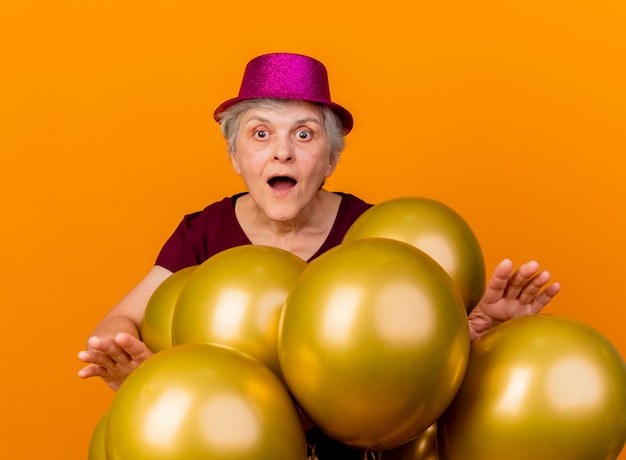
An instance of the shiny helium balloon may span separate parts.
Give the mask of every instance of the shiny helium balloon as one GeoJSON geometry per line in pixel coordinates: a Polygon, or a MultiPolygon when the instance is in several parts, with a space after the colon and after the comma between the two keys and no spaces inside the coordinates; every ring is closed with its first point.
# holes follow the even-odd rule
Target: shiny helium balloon
{"type": "Polygon", "coordinates": [[[626,441],[626,369],[623,359],[612,345],[592,327],[573,319],[543,314],[511,320],[494,328],[472,344],[466,375],[458,394],[438,425],[439,456],[443,460],[556,460],[615,460],[626,441]]]}
{"type": "Polygon", "coordinates": [[[306,460],[306,441],[297,410],[289,394],[278,378],[265,366],[250,356],[232,348],[219,345],[198,344],[174,346],[153,355],[132,373],[120,387],[110,406],[105,436],[107,460],[268,460],[283,459],[306,460]]]}
{"type": "Polygon", "coordinates": [[[181,291],[175,307],[172,323],[172,339],[174,344],[215,343],[231,346],[249,354],[258,359],[279,375],[280,371],[277,353],[277,330],[280,313],[291,286],[307,265],[302,259],[282,249],[256,245],[247,245],[228,249],[213,256],[200,265],[181,291]]]}
{"type": "Polygon", "coordinates": [[[107,460],[106,456],[105,447],[105,428],[107,421],[108,416],[108,412],[105,412],[101,417],[95,427],[92,434],[90,441],[88,453],[88,460],[107,460]]]}
{"type": "Polygon", "coordinates": [[[172,346],[172,321],[175,305],[179,295],[183,287],[191,275],[196,270],[197,264],[180,270],[174,273],[164,280],[156,289],[150,298],[148,303],[146,309],[141,327],[141,338],[151,351],[155,353],[164,349],[172,346]]]}
{"type": "Polygon", "coordinates": [[[438,460],[437,445],[437,424],[435,423],[414,439],[403,445],[394,449],[382,452],[377,460],[438,460]]]}
{"type": "Polygon", "coordinates": [[[462,300],[451,279],[434,260],[413,246],[392,239],[370,238],[339,245],[313,261],[296,281],[288,297],[281,317],[278,345],[281,368],[287,385],[303,410],[319,428],[338,441],[358,449],[378,451],[396,447],[410,440],[434,423],[452,400],[462,380],[469,353],[469,336],[466,313],[462,300]]]}
{"type": "Polygon", "coordinates": [[[468,224],[455,210],[436,200],[420,197],[401,197],[382,202],[369,209],[354,222],[342,241],[347,242],[370,237],[381,237],[399,240],[417,247],[435,259],[454,280],[468,312],[476,305],[484,293],[486,276],[484,258],[477,238],[468,224]]]}

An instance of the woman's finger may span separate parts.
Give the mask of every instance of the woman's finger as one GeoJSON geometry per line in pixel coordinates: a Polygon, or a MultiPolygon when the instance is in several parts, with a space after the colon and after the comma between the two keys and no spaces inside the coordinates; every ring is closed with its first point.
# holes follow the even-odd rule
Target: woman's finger
{"type": "Polygon", "coordinates": [[[519,300],[521,304],[527,304],[531,302],[534,298],[549,281],[551,276],[549,272],[544,270],[540,273],[532,278],[522,289],[518,296],[519,300]]]}
{"type": "Polygon", "coordinates": [[[534,276],[540,265],[535,261],[531,261],[520,266],[512,275],[505,290],[504,297],[511,299],[516,299],[522,290],[534,276]]]}
{"type": "MultiPolygon", "coordinates": [[[[105,337],[93,336],[88,339],[88,351],[98,352],[110,358],[112,364],[100,361],[98,364],[106,365],[108,367],[117,363],[124,363],[128,361],[128,357],[123,351],[115,342],[112,337],[105,337]]],[[[102,356],[99,357],[103,360],[102,356]]]]}
{"type": "Polygon", "coordinates": [[[513,264],[508,258],[499,263],[495,269],[493,274],[489,280],[482,300],[486,303],[494,303],[498,301],[503,297],[508,281],[511,276],[513,264]]]}
{"type": "Polygon", "coordinates": [[[140,363],[153,354],[144,343],[135,337],[127,333],[118,333],[115,339],[119,347],[129,356],[131,360],[140,363]]]}
{"type": "Polygon", "coordinates": [[[537,313],[541,311],[560,291],[560,285],[558,282],[552,284],[547,287],[535,297],[530,306],[532,313],[537,313]]]}
{"type": "Polygon", "coordinates": [[[78,357],[80,360],[86,363],[95,365],[99,367],[108,368],[115,366],[115,363],[111,357],[106,353],[95,349],[84,351],[79,352],[78,357]]]}

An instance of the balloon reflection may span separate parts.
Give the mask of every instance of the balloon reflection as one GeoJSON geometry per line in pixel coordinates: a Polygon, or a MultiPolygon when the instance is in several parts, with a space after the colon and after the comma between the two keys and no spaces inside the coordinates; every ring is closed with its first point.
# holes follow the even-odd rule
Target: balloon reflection
{"type": "Polygon", "coordinates": [[[244,320],[246,313],[246,309],[250,302],[250,293],[240,289],[226,288],[219,293],[215,301],[214,310],[209,325],[213,338],[219,343],[223,343],[238,337],[244,324],[244,320]]]}
{"type": "Polygon", "coordinates": [[[425,292],[410,283],[392,283],[381,288],[374,302],[374,324],[375,330],[382,340],[399,345],[414,345],[422,341],[430,339],[434,331],[435,316],[429,299],[425,292]]]}
{"type": "Polygon", "coordinates": [[[180,389],[174,388],[165,391],[156,399],[151,407],[146,411],[143,432],[143,438],[145,442],[155,447],[166,448],[174,443],[177,438],[194,400],[193,395],[180,389]]]}
{"type": "Polygon", "coordinates": [[[362,302],[363,294],[362,290],[358,287],[344,286],[338,286],[328,298],[326,306],[321,305],[320,317],[322,339],[335,346],[340,347],[351,344],[352,332],[355,326],[357,316],[359,312],[359,306],[362,302]]]}
{"type": "Polygon", "coordinates": [[[221,451],[233,453],[238,450],[243,452],[247,451],[257,443],[260,436],[260,430],[258,417],[253,408],[248,405],[240,395],[230,395],[226,394],[217,396],[207,401],[201,410],[200,423],[204,437],[208,445],[212,446],[217,454],[221,451]]]}
{"type": "Polygon", "coordinates": [[[587,360],[575,357],[569,357],[558,361],[548,370],[545,382],[545,389],[547,396],[547,401],[556,410],[562,411],[569,410],[573,411],[589,409],[593,410],[598,404],[607,403],[603,400],[608,396],[600,379],[601,371],[598,366],[587,360]]]}
{"type": "Polygon", "coordinates": [[[463,268],[458,265],[460,264],[459,255],[450,244],[449,240],[439,233],[431,232],[425,232],[421,234],[415,235],[415,237],[410,243],[418,248],[428,248],[427,253],[433,258],[449,273],[456,273],[463,268]]]}
{"type": "Polygon", "coordinates": [[[503,394],[501,398],[495,405],[495,411],[501,414],[514,414],[518,412],[523,403],[528,391],[528,387],[532,380],[533,368],[525,367],[511,369],[509,380],[505,381],[503,394]]]}

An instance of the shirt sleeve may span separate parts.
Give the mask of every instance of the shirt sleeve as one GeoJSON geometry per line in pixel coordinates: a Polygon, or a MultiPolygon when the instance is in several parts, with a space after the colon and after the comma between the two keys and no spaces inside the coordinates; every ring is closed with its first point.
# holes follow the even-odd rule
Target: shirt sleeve
{"type": "Polygon", "coordinates": [[[194,213],[184,217],[168,240],[166,241],[156,259],[156,264],[174,272],[186,267],[200,263],[200,255],[197,249],[201,244],[201,240],[194,230],[193,221],[198,218],[199,213],[194,213]]]}
{"type": "Polygon", "coordinates": [[[229,248],[242,245],[251,244],[238,222],[234,210],[234,203],[241,194],[231,197],[227,197],[208,206],[204,210],[186,215],[162,248],[156,260],[156,264],[174,272],[192,265],[199,265],[213,255],[229,248]]]}

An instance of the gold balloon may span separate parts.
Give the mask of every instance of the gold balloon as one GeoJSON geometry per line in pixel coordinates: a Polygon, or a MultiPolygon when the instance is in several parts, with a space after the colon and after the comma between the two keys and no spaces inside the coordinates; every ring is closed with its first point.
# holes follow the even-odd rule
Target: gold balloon
{"type": "Polygon", "coordinates": [[[129,376],[119,389],[110,406],[105,436],[107,460],[270,460],[283,459],[306,460],[306,441],[297,410],[287,390],[273,373],[258,361],[246,354],[227,346],[198,344],[173,346],[150,357],[129,376]]]}
{"type": "Polygon", "coordinates": [[[176,304],[172,321],[172,339],[174,344],[215,343],[231,346],[249,354],[258,359],[279,375],[280,371],[277,353],[277,330],[280,313],[291,286],[307,265],[303,260],[285,250],[265,246],[247,245],[228,249],[213,256],[201,264],[182,289],[176,304]]]}
{"type": "Polygon", "coordinates": [[[540,314],[511,320],[496,327],[472,344],[466,376],[454,401],[439,422],[439,454],[442,460],[557,460],[615,460],[626,441],[626,367],[617,350],[599,333],[588,325],[569,318],[540,314]]]}
{"type": "Polygon", "coordinates": [[[354,222],[345,236],[343,242],[349,242],[368,237],[381,237],[399,240],[412,245],[425,252],[439,263],[455,282],[468,311],[474,308],[484,293],[486,276],[484,259],[478,240],[469,225],[455,210],[436,200],[420,197],[401,197],[382,202],[369,209],[354,222]]]}
{"type": "Polygon", "coordinates": [[[389,239],[371,238],[340,245],[327,252],[310,264],[296,281],[287,299],[281,318],[278,342],[280,363],[285,381],[303,410],[319,428],[338,441],[358,449],[377,451],[393,448],[410,440],[435,422],[451,401],[462,380],[469,352],[469,336],[466,313],[462,300],[451,279],[435,261],[413,246],[389,239]]]}
{"type": "Polygon", "coordinates": [[[145,312],[141,327],[141,338],[151,351],[155,353],[164,349],[172,346],[172,321],[175,305],[179,295],[183,287],[191,275],[196,270],[197,264],[180,270],[174,273],[164,280],[156,289],[150,298],[145,312]]]}
{"type": "Polygon", "coordinates": [[[414,439],[403,445],[394,449],[389,450],[382,452],[377,460],[438,460],[437,445],[437,424],[435,423],[414,439]]]}
{"type": "Polygon", "coordinates": [[[91,437],[89,446],[88,455],[88,460],[107,460],[105,450],[105,428],[107,421],[108,416],[108,412],[105,412],[101,417],[95,427],[91,437]]]}

